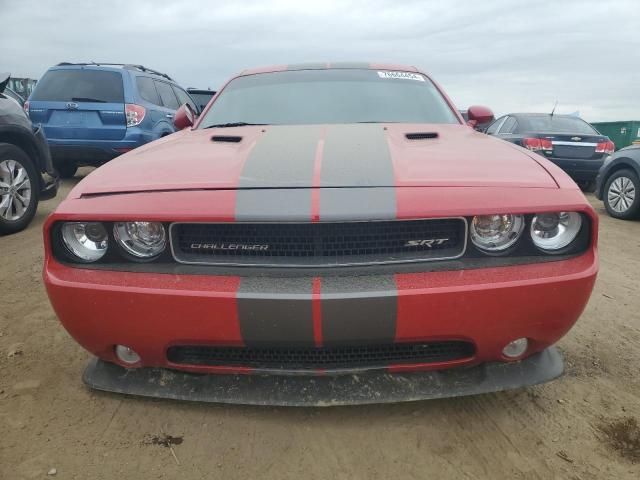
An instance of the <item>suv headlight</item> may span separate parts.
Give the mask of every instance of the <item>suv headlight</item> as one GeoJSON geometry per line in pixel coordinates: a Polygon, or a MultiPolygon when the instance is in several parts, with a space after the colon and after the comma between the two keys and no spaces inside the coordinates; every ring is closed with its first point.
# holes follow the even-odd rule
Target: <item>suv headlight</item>
{"type": "Polygon", "coordinates": [[[108,234],[102,223],[96,222],[67,222],[62,225],[61,232],[62,239],[68,253],[82,262],[89,263],[98,261],[106,254],[108,246],[108,234]]]}
{"type": "Polygon", "coordinates": [[[125,252],[136,258],[144,260],[153,258],[161,254],[164,250],[166,246],[166,234],[165,229],[162,223],[156,222],[134,221],[136,222],[118,222],[114,224],[113,231],[115,239],[125,252]]]}
{"type": "Polygon", "coordinates": [[[576,212],[551,212],[536,214],[532,219],[530,231],[533,242],[536,247],[548,253],[555,253],[571,244],[580,231],[582,224],[582,218],[580,214],[576,212]]]}
{"type": "Polygon", "coordinates": [[[471,223],[470,233],[471,239],[474,245],[479,249],[488,253],[498,253],[503,252],[516,243],[524,229],[525,221],[523,215],[503,214],[496,214],[492,215],[474,216],[471,223]]]}

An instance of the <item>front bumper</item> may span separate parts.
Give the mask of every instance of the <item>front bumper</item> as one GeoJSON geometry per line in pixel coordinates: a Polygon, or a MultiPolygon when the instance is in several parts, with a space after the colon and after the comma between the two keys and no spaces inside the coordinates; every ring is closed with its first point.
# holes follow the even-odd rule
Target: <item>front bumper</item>
{"type": "Polygon", "coordinates": [[[604,162],[604,158],[595,160],[589,159],[585,160],[581,159],[569,159],[565,158],[545,157],[566,172],[575,182],[594,181],[598,173],[604,162]]]}
{"type": "Polygon", "coordinates": [[[160,369],[145,369],[129,370],[114,364],[95,359],[90,362],[84,373],[83,380],[88,386],[97,390],[148,397],[207,402],[254,405],[323,407],[330,406],[401,402],[454,397],[493,392],[539,384],[555,379],[561,375],[564,367],[562,358],[555,347],[550,347],[519,362],[511,363],[489,363],[471,368],[457,369],[439,372],[416,372],[406,373],[370,372],[364,374],[352,375],[307,377],[297,376],[197,375],[160,369]]]}
{"type": "Polygon", "coordinates": [[[458,340],[473,342],[476,351],[471,358],[435,364],[384,365],[365,368],[396,373],[415,370],[437,370],[506,360],[501,353],[505,345],[516,338],[527,337],[531,346],[525,356],[544,350],[564,335],[573,325],[586,305],[596,277],[597,259],[594,248],[579,256],[552,262],[471,270],[441,271],[358,277],[241,278],[237,276],[140,273],[82,269],[64,266],[49,256],[45,264],[44,279],[53,307],[64,326],[81,345],[103,360],[118,363],[113,347],[119,343],[133,348],[141,357],[140,367],[158,367],[203,373],[266,373],[258,367],[246,368],[241,365],[219,366],[175,364],[167,359],[167,348],[178,345],[249,346],[256,345],[310,345],[380,343],[458,340]]]}
{"type": "Polygon", "coordinates": [[[126,136],[119,140],[66,139],[48,139],[49,145],[53,159],[57,162],[67,162],[98,166],[124,153],[154,140],[153,136],[150,132],[146,132],[134,127],[127,129],[126,136]]]}

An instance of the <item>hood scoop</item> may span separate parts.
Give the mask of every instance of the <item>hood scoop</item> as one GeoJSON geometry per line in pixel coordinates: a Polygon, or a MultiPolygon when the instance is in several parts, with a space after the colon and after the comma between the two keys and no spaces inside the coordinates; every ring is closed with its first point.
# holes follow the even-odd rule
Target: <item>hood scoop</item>
{"type": "Polygon", "coordinates": [[[229,136],[215,135],[211,137],[211,141],[215,142],[226,143],[238,143],[242,141],[242,137],[240,136],[229,136]]]}
{"type": "Polygon", "coordinates": [[[410,140],[416,140],[435,139],[439,137],[439,136],[437,132],[417,132],[415,133],[407,133],[406,132],[405,137],[410,140]]]}

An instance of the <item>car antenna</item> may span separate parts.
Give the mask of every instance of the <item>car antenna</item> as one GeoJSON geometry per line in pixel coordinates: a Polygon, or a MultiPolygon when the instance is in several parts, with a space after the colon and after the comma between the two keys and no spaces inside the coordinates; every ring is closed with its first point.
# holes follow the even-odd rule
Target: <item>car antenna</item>
{"type": "Polygon", "coordinates": [[[556,108],[558,104],[558,100],[557,99],[552,110],[550,116],[553,116],[556,108]]]}

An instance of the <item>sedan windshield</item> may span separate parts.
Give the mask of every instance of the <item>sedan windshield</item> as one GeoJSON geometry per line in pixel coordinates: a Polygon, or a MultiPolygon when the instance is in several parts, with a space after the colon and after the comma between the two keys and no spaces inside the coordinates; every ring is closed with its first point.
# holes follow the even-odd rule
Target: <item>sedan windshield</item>
{"type": "Polygon", "coordinates": [[[546,115],[541,115],[537,116],[532,116],[524,117],[525,128],[520,130],[544,133],[560,133],[597,135],[598,133],[593,127],[583,120],[577,117],[558,116],[546,115]]]}
{"type": "Polygon", "coordinates": [[[327,69],[274,72],[239,77],[231,81],[220,93],[217,99],[200,123],[200,128],[232,124],[284,124],[288,125],[307,124],[381,123],[391,122],[414,123],[438,123],[455,124],[460,122],[451,108],[430,80],[421,74],[402,72],[391,72],[361,69],[327,69]]]}

